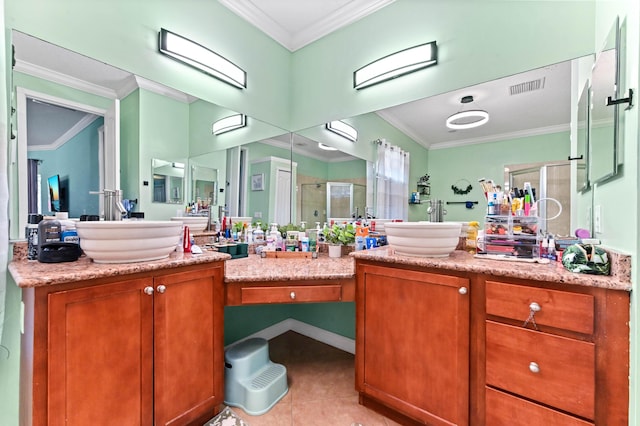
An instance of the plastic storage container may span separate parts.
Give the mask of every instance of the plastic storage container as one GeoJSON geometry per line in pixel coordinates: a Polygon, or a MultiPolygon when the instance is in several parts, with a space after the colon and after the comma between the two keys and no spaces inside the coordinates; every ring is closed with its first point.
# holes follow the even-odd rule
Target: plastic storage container
{"type": "Polygon", "coordinates": [[[534,216],[514,216],[488,215],[485,217],[484,236],[484,247],[485,253],[518,257],[525,258],[539,258],[539,252],[538,217],[534,216]]]}

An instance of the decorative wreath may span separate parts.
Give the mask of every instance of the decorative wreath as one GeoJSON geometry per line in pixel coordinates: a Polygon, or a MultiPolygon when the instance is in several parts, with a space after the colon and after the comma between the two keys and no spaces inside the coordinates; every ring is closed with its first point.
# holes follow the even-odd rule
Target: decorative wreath
{"type": "Polygon", "coordinates": [[[469,193],[470,193],[473,188],[471,184],[465,179],[461,179],[451,186],[452,191],[453,190],[454,194],[461,195],[465,195],[469,193]],[[465,189],[461,189],[456,186],[456,185],[461,182],[465,182],[469,185],[465,189]]]}

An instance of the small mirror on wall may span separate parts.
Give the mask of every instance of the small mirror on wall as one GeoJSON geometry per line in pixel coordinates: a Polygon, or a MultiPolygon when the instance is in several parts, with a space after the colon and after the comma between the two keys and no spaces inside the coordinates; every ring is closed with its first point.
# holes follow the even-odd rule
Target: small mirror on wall
{"type": "Polygon", "coordinates": [[[576,186],[576,190],[583,193],[589,189],[589,180],[587,164],[588,164],[589,138],[589,86],[588,80],[584,86],[578,102],[577,115],[577,156],[571,159],[575,161],[577,165],[576,186]]]}
{"type": "Polygon", "coordinates": [[[183,204],[184,173],[185,163],[156,159],[152,159],[153,193],[153,202],[160,203],[179,204],[183,204]]]}
{"type": "Polygon", "coordinates": [[[217,182],[218,178],[218,170],[213,168],[193,164],[191,167],[191,199],[204,209],[208,209],[212,205],[217,205],[217,198],[218,186],[217,182]]]}
{"type": "Polygon", "coordinates": [[[600,183],[617,175],[620,156],[618,130],[616,124],[617,105],[608,105],[608,98],[617,99],[618,75],[618,53],[617,49],[618,21],[617,18],[609,33],[601,51],[597,54],[591,77],[589,146],[590,152],[590,168],[589,173],[591,182],[600,183]]]}

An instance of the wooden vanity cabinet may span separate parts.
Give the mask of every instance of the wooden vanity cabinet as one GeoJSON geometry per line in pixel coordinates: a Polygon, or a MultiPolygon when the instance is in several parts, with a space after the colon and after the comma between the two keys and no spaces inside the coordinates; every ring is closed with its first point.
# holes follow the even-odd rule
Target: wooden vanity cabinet
{"type": "Polygon", "coordinates": [[[488,279],[485,284],[486,316],[486,367],[485,408],[487,425],[559,425],[627,425],[628,400],[629,316],[629,296],[627,292],[588,287],[572,286],[570,290],[550,283],[513,282],[503,279],[488,279]]]}
{"type": "Polygon", "coordinates": [[[79,425],[100,424],[137,425],[179,425],[202,424],[214,415],[218,405],[223,402],[223,263],[184,267],[158,272],[53,286],[24,289],[26,333],[23,338],[22,388],[26,390],[21,399],[22,425],[79,425]]]}
{"type": "Polygon", "coordinates": [[[356,387],[360,394],[360,403],[378,410],[404,424],[455,425],[466,425],[469,421],[469,335],[470,314],[469,279],[462,277],[414,270],[398,267],[388,267],[357,260],[356,272],[356,387]]]}

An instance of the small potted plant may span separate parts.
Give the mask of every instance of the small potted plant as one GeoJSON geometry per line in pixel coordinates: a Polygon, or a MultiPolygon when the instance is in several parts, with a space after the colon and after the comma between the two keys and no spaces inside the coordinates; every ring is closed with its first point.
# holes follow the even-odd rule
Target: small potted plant
{"type": "Polygon", "coordinates": [[[323,232],[325,240],[329,245],[329,257],[341,257],[342,251],[342,247],[356,243],[355,242],[355,235],[356,231],[354,226],[348,223],[343,225],[335,224],[330,227],[325,227],[323,232]]]}

